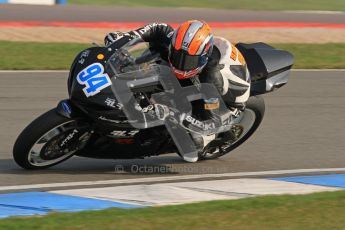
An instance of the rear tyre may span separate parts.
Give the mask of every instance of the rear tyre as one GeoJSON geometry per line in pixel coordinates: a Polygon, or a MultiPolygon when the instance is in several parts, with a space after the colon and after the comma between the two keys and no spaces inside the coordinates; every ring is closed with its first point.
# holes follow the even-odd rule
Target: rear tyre
{"type": "Polygon", "coordinates": [[[58,115],[55,109],[52,109],[39,117],[26,127],[18,137],[13,148],[13,156],[16,163],[24,169],[44,169],[60,163],[70,158],[85,145],[90,136],[89,128],[87,124],[79,119],[69,118],[58,115]]]}
{"type": "MultiPolygon", "coordinates": [[[[252,135],[257,129],[260,125],[263,119],[265,111],[265,104],[263,98],[259,96],[254,96],[249,98],[246,108],[244,112],[244,117],[240,123],[236,127],[242,132],[237,139],[230,143],[226,146],[220,148],[218,147],[212,149],[211,148],[209,152],[205,152],[199,155],[199,160],[209,160],[216,159],[230,152],[242,144],[252,136],[252,135]]],[[[233,131],[236,132],[236,130],[233,131]]]]}

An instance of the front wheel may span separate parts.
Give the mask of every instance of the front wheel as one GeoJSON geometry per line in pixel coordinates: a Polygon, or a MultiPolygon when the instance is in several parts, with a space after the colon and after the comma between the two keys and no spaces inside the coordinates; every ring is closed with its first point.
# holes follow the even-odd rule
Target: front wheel
{"type": "Polygon", "coordinates": [[[43,114],[26,127],[18,137],[13,148],[13,156],[16,163],[23,168],[28,169],[44,169],[60,163],[73,156],[76,152],[84,147],[91,135],[88,124],[81,119],[70,118],[64,117],[56,113],[55,108],[43,114]]]}
{"type": "Polygon", "coordinates": [[[230,132],[233,139],[229,141],[220,147],[205,148],[205,150],[199,156],[199,160],[208,160],[215,159],[228,153],[233,150],[239,146],[252,136],[252,135],[257,129],[261,123],[264,116],[265,108],[265,104],[263,98],[259,96],[254,96],[249,98],[245,111],[242,114],[238,123],[233,126],[230,132]]]}

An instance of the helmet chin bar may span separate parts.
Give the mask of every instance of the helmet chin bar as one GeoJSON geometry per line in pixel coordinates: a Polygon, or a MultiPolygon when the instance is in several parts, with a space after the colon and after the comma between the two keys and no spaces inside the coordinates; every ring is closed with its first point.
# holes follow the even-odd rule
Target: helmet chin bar
{"type": "Polygon", "coordinates": [[[177,78],[181,80],[184,79],[190,78],[195,76],[200,73],[205,66],[206,64],[193,70],[187,71],[183,71],[176,69],[170,62],[170,65],[173,71],[177,78]]]}

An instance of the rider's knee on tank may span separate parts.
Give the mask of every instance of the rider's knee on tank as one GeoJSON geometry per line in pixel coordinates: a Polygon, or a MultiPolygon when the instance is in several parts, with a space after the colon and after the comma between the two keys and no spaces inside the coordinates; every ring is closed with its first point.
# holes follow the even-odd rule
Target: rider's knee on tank
{"type": "Polygon", "coordinates": [[[246,106],[246,102],[247,102],[250,96],[250,86],[232,88],[230,85],[230,87],[226,94],[222,96],[222,98],[227,106],[229,107],[227,108],[233,108],[241,110],[244,110],[246,106]]]}

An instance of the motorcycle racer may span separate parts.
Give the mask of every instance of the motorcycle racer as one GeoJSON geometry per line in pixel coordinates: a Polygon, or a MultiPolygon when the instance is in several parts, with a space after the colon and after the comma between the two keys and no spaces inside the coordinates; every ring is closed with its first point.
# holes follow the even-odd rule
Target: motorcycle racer
{"type": "MultiPolygon", "coordinates": [[[[180,82],[183,87],[191,83],[197,86],[199,83],[210,83],[215,86],[230,111],[226,116],[228,121],[240,114],[245,108],[246,103],[250,95],[250,81],[249,72],[244,58],[238,49],[226,39],[219,37],[214,37],[208,24],[203,21],[191,20],[183,23],[175,30],[169,25],[162,23],[153,23],[127,33],[115,32],[108,34],[105,38],[105,43],[107,46],[121,39],[125,38],[130,39],[139,37],[149,44],[150,48],[160,53],[161,58],[168,63],[172,71],[180,82]]],[[[191,118],[181,122],[186,129],[197,126],[200,120],[217,119],[212,112],[207,112],[208,109],[215,106],[211,104],[219,102],[211,98],[200,103],[196,101],[192,103],[193,110],[198,112],[192,115],[197,119],[191,118]]],[[[192,134],[194,141],[201,149],[213,140],[217,136],[208,134],[205,132],[192,134]]],[[[225,120],[224,127],[228,127],[228,124],[225,120]]]]}
{"type": "Polygon", "coordinates": [[[164,23],[153,23],[129,32],[128,33],[116,32],[109,33],[105,38],[105,44],[109,45],[121,38],[126,37],[141,37],[144,41],[149,43],[151,49],[158,51],[163,59],[169,62],[170,67],[179,80],[189,79],[197,76],[201,83],[213,83],[218,90],[224,101],[230,108],[243,110],[250,95],[250,81],[249,72],[244,58],[238,49],[226,39],[219,37],[214,37],[209,26],[206,22],[197,20],[191,20],[183,23],[175,30],[170,26],[164,23]]]}

